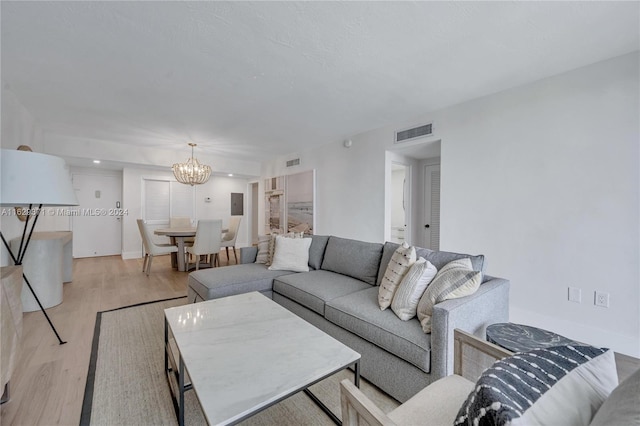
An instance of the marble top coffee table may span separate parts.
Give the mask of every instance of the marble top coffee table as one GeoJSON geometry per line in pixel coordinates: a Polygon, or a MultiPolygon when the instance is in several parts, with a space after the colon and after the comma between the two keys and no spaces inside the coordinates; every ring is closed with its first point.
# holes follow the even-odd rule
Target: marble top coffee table
{"type": "Polygon", "coordinates": [[[235,424],[300,391],[305,391],[318,403],[306,388],[352,365],[355,370],[355,384],[359,385],[359,354],[258,292],[250,293],[165,309],[165,369],[169,375],[177,375],[178,387],[178,423],[184,425],[184,391],[193,387],[208,424],[235,424]],[[171,367],[171,359],[175,354],[177,366],[171,367]],[[189,386],[184,384],[188,373],[189,386]],[[175,349],[171,344],[175,338],[175,349]]]}

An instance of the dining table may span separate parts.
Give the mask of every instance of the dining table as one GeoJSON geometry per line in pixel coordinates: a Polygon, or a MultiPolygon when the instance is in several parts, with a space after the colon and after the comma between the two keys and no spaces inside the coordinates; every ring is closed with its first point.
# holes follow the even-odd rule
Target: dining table
{"type": "MultiPolygon", "coordinates": [[[[186,271],[187,267],[185,261],[185,238],[195,237],[197,228],[195,227],[170,227],[168,228],[158,228],[154,230],[154,234],[164,236],[168,236],[173,244],[177,245],[178,249],[178,253],[172,253],[172,265],[177,265],[178,271],[186,271]]],[[[222,234],[228,232],[228,229],[222,229],[222,234]]]]}
{"type": "Polygon", "coordinates": [[[172,252],[172,265],[177,265],[178,271],[186,271],[185,256],[184,257],[185,249],[185,238],[194,237],[196,234],[196,227],[172,227],[167,228],[159,228],[154,230],[154,234],[158,235],[167,236],[170,238],[172,244],[178,245],[178,250],[174,260],[174,255],[172,252]]]}

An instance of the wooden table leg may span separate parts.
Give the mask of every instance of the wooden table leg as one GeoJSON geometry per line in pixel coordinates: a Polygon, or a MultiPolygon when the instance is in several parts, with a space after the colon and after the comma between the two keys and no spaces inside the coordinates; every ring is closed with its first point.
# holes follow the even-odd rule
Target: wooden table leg
{"type": "Polygon", "coordinates": [[[184,246],[184,237],[175,237],[176,239],[177,244],[178,248],[177,256],[178,266],[178,271],[185,271],[186,269],[185,263],[184,246]]]}
{"type": "MultiPolygon", "coordinates": [[[[178,267],[177,260],[177,253],[171,253],[171,264],[172,268],[176,268],[178,267]]],[[[171,236],[170,239],[171,244],[176,245],[176,241],[175,237],[171,236]]]]}

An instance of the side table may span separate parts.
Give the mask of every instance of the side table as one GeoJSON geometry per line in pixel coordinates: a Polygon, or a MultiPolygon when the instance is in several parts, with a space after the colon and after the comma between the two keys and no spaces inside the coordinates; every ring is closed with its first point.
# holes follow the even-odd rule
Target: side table
{"type": "Polygon", "coordinates": [[[578,342],[552,332],[531,326],[512,323],[498,323],[487,326],[486,335],[488,341],[513,352],[523,352],[535,349],[566,345],[585,345],[584,343],[578,342]]]}
{"type": "MultiPolygon", "coordinates": [[[[63,299],[63,283],[72,281],[73,260],[72,255],[72,231],[60,231],[58,232],[33,232],[23,263],[24,271],[40,301],[45,309],[60,304],[63,299]]],[[[22,290],[22,303],[24,312],[32,312],[40,309],[36,301],[26,285],[22,290]]],[[[13,252],[17,253],[22,239],[18,237],[11,240],[10,244],[13,252]]]]}

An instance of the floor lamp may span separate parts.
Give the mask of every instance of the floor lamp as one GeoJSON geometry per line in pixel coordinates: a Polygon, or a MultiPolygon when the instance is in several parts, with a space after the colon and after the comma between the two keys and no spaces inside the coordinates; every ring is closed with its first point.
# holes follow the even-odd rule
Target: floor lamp
{"type": "MultiPolygon", "coordinates": [[[[21,265],[39,216],[43,206],[74,206],[78,204],[69,173],[65,161],[61,158],[49,155],[25,151],[2,149],[0,155],[1,173],[0,188],[0,206],[5,207],[20,207],[28,210],[25,221],[18,253],[13,253],[1,229],[0,234],[3,243],[15,265],[21,265]]],[[[60,337],[55,327],[47,314],[29,281],[23,272],[24,280],[56,336],[60,344],[66,343],[60,337]]]]}

